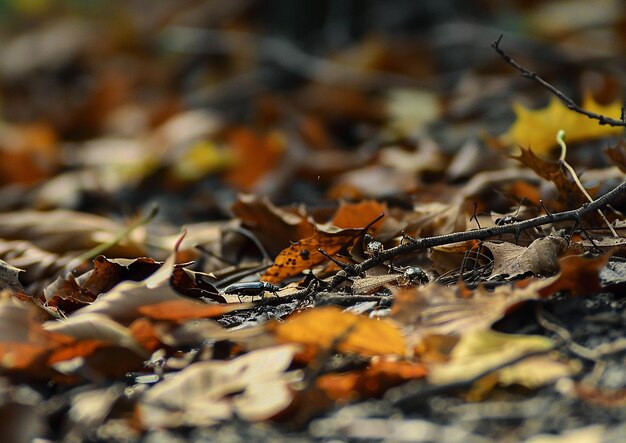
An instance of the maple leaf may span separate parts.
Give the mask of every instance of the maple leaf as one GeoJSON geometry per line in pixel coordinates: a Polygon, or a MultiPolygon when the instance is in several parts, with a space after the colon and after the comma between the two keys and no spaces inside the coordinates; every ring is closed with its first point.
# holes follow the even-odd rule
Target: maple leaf
{"type": "MultiPolygon", "coordinates": [[[[596,121],[570,110],[558,98],[552,98],[546,108],[531,110],[518,103],[513,103],[513,110],[516,116],[515,122],[506,133],[500,137],[501,141],[511,145],[531,148],[536,153],[543,155],[547,154],[556,144],[555,136],[559,130],[564,130],[569,142],[576,142],[595,139],[615,135],[623,134],[623,128],[606,125],[601,125],[596,121]]],[[[585,94],[581,107],[588,111],[607,116],[620,116],[622,104],[619,100],[606,105],[602,105],[596,102],[589,94],[585,94]]]]}

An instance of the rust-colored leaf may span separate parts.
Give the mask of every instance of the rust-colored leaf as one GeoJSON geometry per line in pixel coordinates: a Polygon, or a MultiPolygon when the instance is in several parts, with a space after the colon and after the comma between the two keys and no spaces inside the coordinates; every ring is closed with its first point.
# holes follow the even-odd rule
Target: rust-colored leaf
{"type": "MultiPolygon", "coordinates": [[[[363,228],[373,221],[378,216],[386,212],[386,204],[378,202],[374,200],[365,200],[358,203],[351,203],[341,202],[330,224],[340,228],[363,228]]],[[[383,223],[383,218],[371,226],[370,230],[375,233],[383,223]]]]}
{"type": "Polygon", "coordinates": [[[393,387],[413,379],[422,378],[426,376],[428,372],[426,367],[422,364],[403,361],[390,361],[377,359],[365,370],[354,371],[342,374],[326,374],[319,377],[316,382],[317,386],[324,391],[331,398],[335,400],[350,401],[367,398],[376,397],[393,387]]]}
{"type": "MultiPolygon", "coordinates": [[[[526,166],[532,169],[541,177],[554,183],[559,193],[556,208],[558,210],[566,210],[578,208],[583,204],[588,202],[587,198],[582,192],[568,172],[561,164],[544,160],[539,157],[530,149],[521,148],[519,156],[513,157],[526,166]]],[[[594,194],[588,190],[592,195],[594,194]]]]}
{"type": "Polygon", "coordinates": [[[317,249],[323,249],[328,255],[332,255],[339,251],[342,247],[355,240],[362,230],[357,229],[337,229],[329,228],[324,231],[316,230],[313,235],[297,242],[280,252],[273,264],[270,268],[266,270],[262,278],[265,281],[272,283],[278,283],[283,281],[284,279],[298,275],[305,269],[308,269],[328,259],[317,249]]]}
{"type": "Polygon", "coordinates": [[[174,300],[167,300],[149,304],[142,305],[137,307],[138,314],[154,320],[180,322],[191,319],[208,318],[216,317],[237,309],[241,309],[241,305],[237,304],[217,305],[211,305],[203,303],[199,303],[192,300],[178,299],[174,300]]]}
{"type": "Polygon", "coordinates": [[[283,135],[275,132],[262,135],[257,134],[249,129],[245,128],[236,128],[228,137],[228,143],[235,159],[235,164],[225,175],[226,181],[242,191],[247,192],[251,191],[260,179],[274,168],[280,160],[285,150],[285,141],[283,135]]]}

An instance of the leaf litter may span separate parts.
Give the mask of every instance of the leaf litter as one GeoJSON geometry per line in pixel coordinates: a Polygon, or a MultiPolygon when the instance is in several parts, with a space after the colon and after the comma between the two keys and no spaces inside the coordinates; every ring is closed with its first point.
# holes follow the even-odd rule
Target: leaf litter
{"type": "MultiPolygon", "coordinates": [[[[524,441],[542,441],[551,432],[555,442],[579,437],[614,442],[624,430],[624,263],[623,126],[619,124],[623,84],[610,70],[602,71],[620,51],[621,40],[603,49],[604,64],[572,49],[572,39],[596,40],[602,28],[618,30],[608,13],[595,24],[572,22],[556,35],[543,26],[541,5],[517,6],[509,12],[551,40],[532,51],[529,35],[510,41],[476,28],[485,44],[445,40],[468,30],[437,12],[405,5],[407,15],[435,14],[444,25],[424,24],[422,38],[402,39],[402,32],[365,35],[326,47],[325,38],[310,48],[295,36],[273,37],[263,31],[263,17],[279,16],[273,6],[254,1],[156,7],[149,18],[133,4],[93,7],[104,12],[98,20],[74,5],[57,15],[15,1],[1,8],[17,21],[39,14],[40,25],[4,31],[7,49],[0,57],[3,120],[0,129],[0,415],[14,418],[0,423],[10,441],[212,441],[524,441]],[[559,131],[566,131],[568,164],[554,155],[559,131]],[[518,52],[547,74],[545,79],[516,64],[518,52]],[[531,81],[520,84],[511,65],[531,81]],[[564,83],[576,77],[580,90],[564,83]],[[33,56],[15,56],[30,47],[33,56]]],[[[323,33],[345,28],[329,22],[323,33]]],[[[388,7],[372,20],[384,23],[388,7]]],[[[482,5],[496,16],[504,10],[482,5]]],[[[612,11],[609,1],[597,10],[612,11]]]]}

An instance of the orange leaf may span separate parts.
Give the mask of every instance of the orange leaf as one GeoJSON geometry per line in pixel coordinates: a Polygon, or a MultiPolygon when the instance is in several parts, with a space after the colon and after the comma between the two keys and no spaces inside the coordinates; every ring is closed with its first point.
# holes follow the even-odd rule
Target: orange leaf
{"type": "Polygon", "coordinates": [[[241,309],[241,305],[212,305],[195,302],[190,300],[179,299],[177,300],[168,300],[136,307],[138,313],[153,320],[170,321],[177,322],[192,319],[216,317],[236,309],[241,309]]]}
{"type": "Polygon", "coordinates": [[[145,318],[139,318],[132,323],[128,328],[130,330],[133,337],[140,345],[151,353],[161,346],[161,341],[159,338],[152,322],[145,318]]]}
{"type": "Polygon", "coordinates": [[[334,307],[323,307],[302,312],[291,317],[283,323],[272,323],[267,326],[276,336],[279,340],[323,347],[330,347],[336,339],[338,341],[337,348],[344,352],[353,352],[365,355],[384,355],[389,354],[404,355],[406,347],[405,340],[401,332],[392,322],[385,320],[376,320],[359,316],[346,312],[334,307]]]}
{"type": "Polygon", "coordinates": [[[263,280],[271,283],[278,283],[287,278],[295,276],[307,269],[326,260],[326,257],[317,250],[319,248],[323,249],[327,254],[332,255],[338,251],[345,245],[355,239],[361,231],[360,229],[328,229],[328,232],[316,230],[313,235],[297,242],[282,251],[276,258],[273,265],[266,271],[262,277],[263,280]]]}
{"type": "Polygon", "coordinates": [[[228,141],[237,163],[226,175],[226,181],[242,191],[251,191],[256,183],[266,174],[275,168],[285,150],[285,142],[281,133],[271,133],[263,135],[259,135],[247,128],[240,128],[233,131],[230,135],[228,141]]]}
{"type": "MultiPolygon", "coordinates": [[[[363,228],[382,213],[385,213],[387,208],[385,203],[380,203],[374,200],[366,200],[358,203],[347,203],[342,201],[333,218],[330,224],[340,228],[363,228]]],[[[382,218],[370,228],[375,232],[379,229],[383,222],[382,218]]]]}
{"type": "Polygon", "coordinates": [[[427,375],[427,368],[422,364],[403,361],[394,361],[376,360],[366,369],[362,371],[355,371],[344,374],[328,374],[320,376],[317,380],[317,386],[324,391],[331,399],[348,401],[352,400],[379,396],[390,388],[413,379],[422,378],[427,375]]]}

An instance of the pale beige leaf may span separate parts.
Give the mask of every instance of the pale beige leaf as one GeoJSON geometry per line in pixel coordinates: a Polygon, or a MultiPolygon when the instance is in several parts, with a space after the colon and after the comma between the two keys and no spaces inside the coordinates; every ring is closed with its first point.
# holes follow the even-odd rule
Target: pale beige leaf
{"type": "Polygon", "coordinates": [[[491,275],[494,276],[505,275],[510,277],[514,277],[522,274],[531,273],[535,275],[549,275],[559,271],[558,259],[561,254],[567,249],[568,243],[563,237],[552,235],[547,236],[547,237],[536,239],[527,247],[521,247],[511,243],[504,243],[484,242],[483,244],[492,254],[494,258],[494,266],[491,275]]]}

